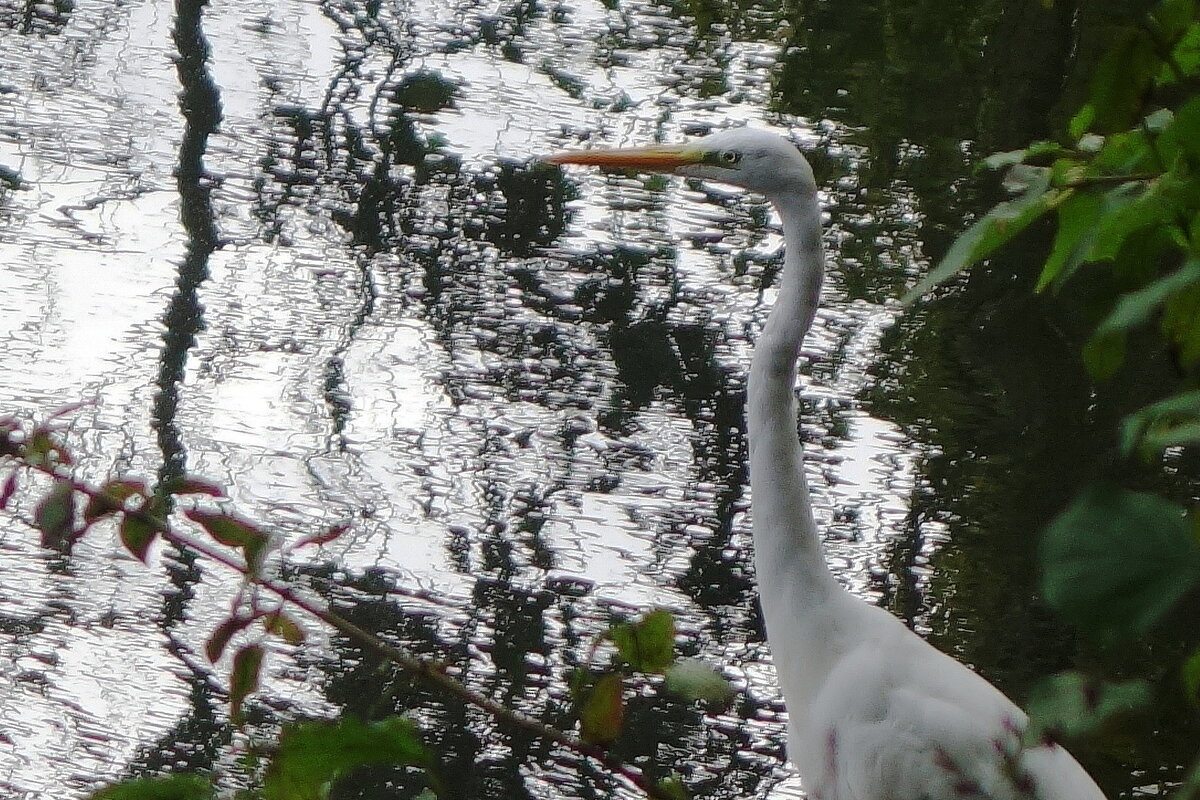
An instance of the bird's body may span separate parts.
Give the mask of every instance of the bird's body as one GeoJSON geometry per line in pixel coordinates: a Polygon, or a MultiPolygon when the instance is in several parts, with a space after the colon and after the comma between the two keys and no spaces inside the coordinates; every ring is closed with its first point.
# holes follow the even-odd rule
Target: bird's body
{"type": "Polygon", "coordinates": [[[811,168],[793,145],[773,133],[739,128],[705,137],[693,145],[559,153],[547,161],[666,172],[722,181],[761,193],[775,206],[784,227],[785,263],[777,300],[755,349],[746,392],[756,572],[769,642],[789,716],[789,753],[812,800],[958,800],[965,797],[1001,800],[1103,800],[1103,793],[1073,758],[1058,745],[1020,746],[1026,715],[1002,693],[970,669],[928,644],[887,612],[848,593],[828,570],[812,510],[796,426],[796,362],[803,339],[812,323],[819,299],[823,262],[818,195],[811,168]]]}

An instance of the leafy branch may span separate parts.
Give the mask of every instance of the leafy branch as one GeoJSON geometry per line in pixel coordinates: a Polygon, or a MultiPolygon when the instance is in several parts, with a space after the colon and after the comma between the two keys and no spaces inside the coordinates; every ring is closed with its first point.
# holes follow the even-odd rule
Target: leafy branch
{"type": "MultiPolygon", "coordinates": [[[[687,796],[677,778],[655,782],[605,749],[620,734],[625,673],[610,671],[595,677],[584,671],[575,676],[594,687],[577,693],[582,736],[575,736],[504,705],[468,687],[435,662],[388,643],[293,588],[264,574],[270,540],[266,530],[232,513],[191,506],[182,515],[207,533],[211,542],[176,528],[168,517],[175,497],[224,497],[221,487],[194,476],[168,481],[152,491],[142,480],[122,477],[95,486],[73,477],[73,458],[54,430],[56,416],[28,428],[12,417],[0,417],[0,461],[11,468],[0,489],[0,510],[5,510],[19,491],[22,472],[45,475],[52,483],[27,522],[41,532],[41,545],[65,553],[95,525],[106,520],[115,520],[122,546],[145,564],[155,539],[166,541],[241,574],[247,586],[274,596],[280,602],[270,606],[254,595],[247,604],[239,591],[230,614],[208,637],[204,653],[214,665],[222,658],[235,635],[257,624],[268,634],[296,646],[305,640],[303,628],[284,608],[298,609],[446,695],[489,713],[499,724],[554,743],[595,763],[654,800],[677,800],[687,796]]],[[[374,724],[380,730],[348,732],[347,726],[366,724],[342,720],[333,725],[315,723],[287,728],[281,740],[281,747],[264,783],[265,798],[307,797],[346,768],[382,760],[425,767],[431,763],[413,725],[402,717],[374,724]],[[310,775],[309,789],[296,789],[300,767],[288,766],[288,745],[308,751],[301,743],[324,728],[331,741],[374,737],[382,744],[349,751],[310,775]]],[[[675,665],[673,620],[668,612],[654,612],[642,622],[615,626],[610,634],[626,664],[636,671],[667,674],[668,687],[690,699],[729,699],[729,686],[709,668],[686,661],[675,665]]],[[[239,646],[233,653],[229,683],[232,720],[240,722],[245,701],[258,687],[265,650],[256,642],[239,646]]],[[[330,543],[345,531],[345,526],[334,526],[304,539],[294,547],[330,543]]],[[[144,793],[151,784],[184,788],[195,785],[176,777],[129,783],[144,793]]],[[[116,800],[128,795],[104,791],[94,797],[116,800]]],[[[291,756],[293,761],[306,763],[308,757],[291,756]]]]}
{"type": "MultiPolygon", "coordinates": [[[[1038,221],[1054,217],[1058,225],[1033,291],[1057,294],[1079,288],[1083,276],[1106,278],[1101,284],[1116,288],[1092,306],[1099,312],[1079,355],[1095,383],[1109,382],[1126,366],[1132,333],[1156,329],[1157,342],[1173,361],[1180,380],[1175,392],[1127,415],[1114,433],[1114,449],[1119,456],[1160,465],[1165,479],[1185,448],[1200,447],[1200,23],[1197,0],[1162,0],[1141,24],[1124,31],[1097,67],[1086,98],[1058,141],[1045,141],[983,160],[984,169],[1010,169],[1008,184],[1020,184],[1019,196],[996,205],[964,231],[940,262],[905,297],[910,303],[970,268],[986,261],[1038,221]]],[[[1106,645],[1143,635],[1200,582],[1200,505],[1185,506],[1155,495],[1098,482],[1084,489],[1045,530],[1040,548],[1043,593],[1048,603],[1079,629],[1106,645]]],[[[1142,684],[1095,684],[1079,674],[1070,673],[1054,677],[1031,700],[1034,734],[1090,730],[1117,712],[1145,705],[1150,694],[1142,684]]],[[[1180,670],[1189,698],[1200,703],[1200,649],[1195,649],[1180,670]]],[[[1200,765],[1197,761],[1178,796],[1191,799],[1200,789],[1200,765]]]]}

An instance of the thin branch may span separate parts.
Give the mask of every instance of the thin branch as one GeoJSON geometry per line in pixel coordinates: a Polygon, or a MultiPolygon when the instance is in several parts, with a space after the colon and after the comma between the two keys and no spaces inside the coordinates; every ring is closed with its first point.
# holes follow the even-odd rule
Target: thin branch
{"type": "Polygon", "coordinates": [[[17,456],[19,463],[56,479],[69,482],[73,489],[92,499],[104,501],[150,526],[164,539],[241,573],[248,582],[265,590],[316,618],[434,687],[464,702],[487,712],[501,724],[553,742],[587,759],[595,761],[654,800],[670,800],[666,795],[639,770],[599,747],[502,704],[470,688],[435,664],[398,647],[387,643],[317,601],[304,597],[292,588],[257,574],[241,560],[205,542],[174,529],[169,522],[143,509],[123,509],[123,499],[110,496],[107,492],[76,479],[64,465],[53,463],[31,463],[17,456]]]}

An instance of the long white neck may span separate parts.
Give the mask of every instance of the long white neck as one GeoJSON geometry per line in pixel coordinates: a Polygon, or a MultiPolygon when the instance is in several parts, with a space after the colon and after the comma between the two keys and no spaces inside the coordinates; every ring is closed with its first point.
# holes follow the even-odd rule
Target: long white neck
{"type": "Polygon", "coordinates": [[[782,219],[785,239],[785,262],[777,300],[756,346],[749,375],[747,407],[756,573],[765,599],[779,587],[799,594],[812,603],[819,603],[838,587],[827,567],[812,512],[803,464],[803,453],[798,434],[795,390],[796,364],[801,344],[813,321],[819,299],[823,270],[819,205],[815,192],[794,192],[771,198],[782,219]]]}

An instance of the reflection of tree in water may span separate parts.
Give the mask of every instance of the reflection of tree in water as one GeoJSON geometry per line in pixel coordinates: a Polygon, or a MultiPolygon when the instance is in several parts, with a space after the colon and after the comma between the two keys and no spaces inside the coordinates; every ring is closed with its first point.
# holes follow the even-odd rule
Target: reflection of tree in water
{"type": "MultiPolygon", "coordinates": [[[[332,653],[313,656],[326,675],[323,685],[326,697],[347,712],[370,721],[398,713],[411,713],[438,758],[436,771],[451,797],[529,797],[518,770],[528,757],[545,760],[547,748],[541,743],[495,737],[491,720],[482,712],[430,691],[353,643],[339,637],[332,642],[332,653]]],[[[518,609],[523,612],[513,639],[532,646],[528,654],[544,652],[544,627],[541,616],[552,597],[547,593],[493,590],[487,604],[490,614],[472,619],[457,633],[447,636],[447,625],[436,616],[405,611],[387,595],[396,588],[383,573],[369,573],[338,589],[333,581],[337,576],[331,570],[313,570],[308,577],[348,619],[387,640],[466,675],[476,673],[470,651],[477,645],[472,627],[508,624],[506,617],[518,609]]],[[[425,776],[404,768],[380,767],[361,770],[339,783],[333,797],[414,797],[425,784],[425,776]]],[[[496,695],[516,707],[536,713],[536,691],[525,690],[538,682],[534,659],[523,653],[514,663],[501,648],[492,652],[495,671],[485,678],[496,695]]],[[[490,592],[481,581],[477,594],[490,592]]]]}
{"type": "MultiPolygon", "coordinates": [[[[498,563],[476,582],[470,615],[450,620],[442,613],[406,610],[391,576],[377,571],[352,579],[331,568],[307,569],[303,578],[331,600],[348,619],[385,639],[455,671],[476,688],[514,708],[570,730],[572,719],[563,675],[591,650],[594,624],[580,617],[580,593],[570,586],[524,589],[509,582],[505,572],[516,572],[513,563],[494,553],[498,563]]],[[[449,797],[514,798],[542,796],[535,786],[553,785],[556,796],[607,798],[615,787],[608,778],[548,745],[519,733],[500,730],[488,715],[429,690],[355,644],[337,636],[330,650],[311,655],[312,663],[326,674],[322,683],[326,697],[348,713],[370,720],[402,712],[416,719],[438,758],[436,772],[449,797]]],[[[705,729],[699,710],[643,692],[629,702],[627,732],[612,748],[628,760],[644,761],[648,773],[663,775],[686,768],[696,752],[706,752],[705,764],[724,768],[721,774],[696,776],[696,796],[728,797],[734,786],[739,793],[752,791],[759,779],[752,771],[737,768],[736,755],[748,745],[746,739],[705,729]]],[[[334,798],[412,797],[425,785],[425,777],[404,768],[383,767],[361,770],[337,784],[334,798]]]]}
{"type": "MultiPolygon", "coordinates": [[[[456,87],[433,72],[409,69],[404,26],[385,21],[386,8],[360,18],[337,11],[348,43],[346,64],[320,109],[279,106],[275,138],[263,158],[257,212],[267,239],[285,239],[298,210],[330,218],[357,245],[359,302],[326,373],[325,397],[337,433],[351,411],[340,361],[364,326],[408,314],[425,319],[448,363],[437,379],[456,408],[478,400],[533,404],[562,418],[560,429],[537,431],[541,446],[553,449],[566,474],[522,475],[514,461],[529,437],[499,424],[482,426],[472,482],[480,500],[471,525],[448,525],[447,546],[457,570],[474,579],[469,615],[452,619],[414,612],[389,598],[389,578],[379,572],[356,578],[324,573],[309,576],[356,622],[420,653],[454,666],[473,687],[555,725],[573,727],[565,688],[569,670],[586,659],[610,614],[625,618],[632,612],[598,607],[585,585],[548,579],[557,557],[541,531],[556,505],[587,492],[614,492],[628,472],[647,470],[654,457],[632,439],[641,411],[662,402],[692,423],[696,483],[712,486],[695,509],[672,512],[655,533],[659,549],[695,553],[680,587],[702,607],[680,612],[681,633],[691,654],[706,652],[694,630],[708,628],[731,641],[758,640],[760,627],[746,574],[747,554],[732,542],[735,513],[745,506],[743,379],[717,359],[720,331],[706,316],[703,303],[675,286],[674,253],[619,248],[593,255],[542,255],[564,232],[574,191],[557,169],[502,162],[472,174],[443,147],[422,116],[453,104],[456,87]],[[608,446],[599,456],[578,444],[582,432],[603,434],[608,446]],[[369,61],[389,64],[387,79],[370,83],[360,76],[369,61]],[[576,477],[581,459],[600,460],[585,479],[576,477]],[[696,542],[697,525],[711,533],[696,542]]],[[[439,772],[455,797],[531,797],[542,770],[549,768],[556,795],[609,797],[610,784],[581,763],[517,733],[496,730],[492,721],[383,668],[348,642],[335,641],[335,655],[319,659],[328,699],[365,718],[412,710],[442,761],[439,772]]],[[[748,796],[777,762],[766,756],[754,764],[738,756],[750,747],[750,733],[729,719],[716,726],[698,710],[652,692],[638,692],[628,706],[626,732],[613,748],[652,774],[684,773],[697,797],[748,796]],[[692,765],[699,752],[713,774],[692,765]]],[[[363,770],[339,787],[339,797],[411,796],[422,782],[401,770],[363,770]]],[[[499,24],[481,29],[479,41],[490,45],[521,32],[499,24]]],[[[745,697],[734,712],[751,718],[761,710],[745,697]]]]}
{"type": "Polygon", "coordinates": [[[0,9],[0,27],[15,30],[22,34],[30,34],[39,36],[58,35],[62,33],[70,21],[76,6],[75,0],[23,0],[23,2],[5,3],[0,9]]]}
{"type": "MultiPolygon", "coordinates": [[[[1078,297],[1034,298],[1007,278],[1036,264],[1036,248],[994,259],[990,269],[972,275],[964,292],[946,297],[900,325],[884,347],[901,347],[881,368],[872,396],[874,409],[902,424],[915,438],[932,446],[921,467],[923,482],[914,499],[910,520],[912,536],[919,539],[925,522],[947,525],[951,542],[936,556],[937,572],[931,588],[933,641],[978,667],[1013,697],[1023,697],[1036,679],[1082,661],[1115,676],[1159,676],[1163,668],[1177,659],[1179,624],[1164,626],[1161,638],[1117,652],[1099,652],[1074,638],[1039,601],[1035,563],[1039,534],[1084,484],[1101,477],[1121,477],[1123,483],[1144,483],[1150,475],[1129,474],[1138,468],[1114,457],[1119,418],[1153,398],[1155,385],[1174,385],[1167,358],[1139,364],[1117,385],[1093,387],[1081,367],[1079,352],[1087,337],[1078,297]]],[[[1132,725],[1094,744],[1088,767],[1112,794],[1145,783],[1130,767],[1150,772],[1194,757],[1195,715],[1184,708],[1173,681],[1163,681],[1165,693],[1154,720],[1132,725]]],[[[1195,493],[1183,477],[1176,491],[1195,493]]]]}
{"type": "MultiPolygon", "coordinates": [[[[212,186],[204,161],[210,137],[217,131],[222,117],[221,93],[208,70],[209,44],[203,30],[203,1],[182,0],[176,4],[172,36],[177,48],[175,63],[181,89],[179,103],[185,126],[180,139],[175,173],[180,201],[180,221],[188,239],[174,289],[162,319],[164,330],[152,419],[161,459],[158,477],[160,483],[179,478],[189,473],[188,453],[179,421],[180,390],[184,383],[188,360],[206,321],[199,293],[210,278],[209,259],[221,245],[212,200],[212,186]]],[[[188,713],[133,765],[131,773],[151,774],[168,765],[175,769],[208,770],[232,737],[232,731],[217,715],[218,704],[227,699],[210,674],[207,663],[187,645],[182,636],[202,573],[197,553],[171,545],[164,550],[163,561],[171,587],[164,592],[158,624],[167,639],[166,647],[187,670],[184,676],[189,693],[188,713]]]]}

